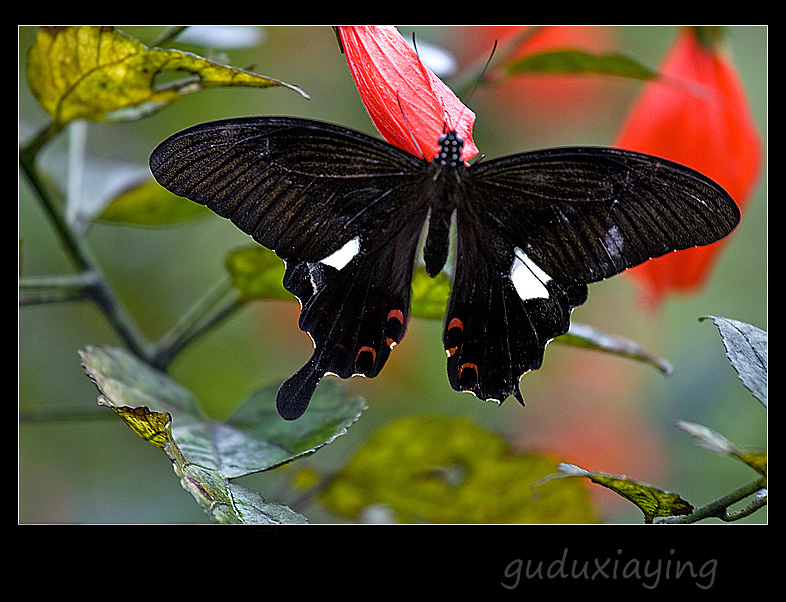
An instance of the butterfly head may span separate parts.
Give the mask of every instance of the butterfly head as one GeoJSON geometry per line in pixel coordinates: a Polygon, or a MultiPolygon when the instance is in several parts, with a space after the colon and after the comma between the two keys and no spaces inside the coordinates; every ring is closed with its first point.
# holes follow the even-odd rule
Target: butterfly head
{"type": "Polygon", "coordinates": [[[455,131],[450,131],[440,136],[438,141],[439,149],[433,160],[441,166],[455,167],[462,163],[463,140],[455,131]]]}

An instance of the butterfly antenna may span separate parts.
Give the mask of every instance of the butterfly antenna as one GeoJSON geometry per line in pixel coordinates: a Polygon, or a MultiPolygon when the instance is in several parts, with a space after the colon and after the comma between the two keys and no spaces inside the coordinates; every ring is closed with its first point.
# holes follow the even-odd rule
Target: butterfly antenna
{"type": "MultiPolygon", "coordinates": [[[[498,45],[497,39],[495,40],[491,51],[472,88],[468,94],[465,101],[461,102],[466,108],[471,102],[471,100],[484,78],[486,73],[488,70],[498,45]]],[[[462,115],[459,115],[459,123],[460,123],[462,115]]]]}
{"type": "Polygon", "coordinates": [[[339,48],[340,51],[342,55],[345,54],[345,50],[343,44],[343,43],[339,29],[337,26],[333,26],[332,28],[336,37],[339,48]]]}
{"type": "Polygon", "coordinates": [[[480,85],[484,78],[488,70],[496,50],[498,43],[495,39],[492,49],[486,62],[484,66],[480,72],[473,87],[468,95],[467,100],[468,105],[472,97],[480,85]]]}
{"type": "MultiPolygon", "coordinates": [[[[412,34],[412,45],[415,52],[418,57],[420,64],[425,76],[428,77],[428,74],[424,71],[426,70],[425,66],[423,62],[420,58],[416,40],[415,35],[415,31],[412,34]]],[[[442,106],[443,117],[443,134],[446,134],[448,130],[447,116],[447,112],[444,105],[444,100],[440,97],[440,102],[442,106]]]]}

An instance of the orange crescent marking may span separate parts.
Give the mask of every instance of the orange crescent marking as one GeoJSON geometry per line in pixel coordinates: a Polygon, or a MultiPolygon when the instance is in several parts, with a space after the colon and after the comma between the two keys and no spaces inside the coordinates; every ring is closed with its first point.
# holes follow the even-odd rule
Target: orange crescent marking
{"type": "Polygon", "coordinates": [[[465,369],[472,369],[475,373],[475,385],[477,385],[478,375],[478,370],[477,365],[473,363],[467,362],[462,365],[459,369],[459,379],[462,379],[462,374],[465,369]]]}
{"type": "Polygon", "coordinates": [[[372,365],[375,361],[376,359],[376,352],[374,348],[368,346],[365,346],[361,347],[356,355],[356,363],[357,365],[357,360],[363,352],[367,352],[371,353],[372,357],[372,365]]]}
{"type": "Polygon", "coordinates": [[[404,320],[404,316],[403,312],[399,309],[395,309],[390,311],[386,320],[395,319],[403,325],[404,320]]]}

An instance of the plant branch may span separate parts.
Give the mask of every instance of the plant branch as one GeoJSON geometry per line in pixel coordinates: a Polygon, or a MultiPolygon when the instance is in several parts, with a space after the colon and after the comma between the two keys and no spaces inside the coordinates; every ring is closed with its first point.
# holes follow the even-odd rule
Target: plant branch
{"type": "Polygon", "coordinates": [[[726,522],[731,522],[745,517],[749,515],[763,507],[767,504],[767,492],[766,488],[758,490],[752,502],[744,508],[736,512],[728,512],[723,516],[719,517],[726,522]]]}
{"type": "Polygon", "coordinates": [[[150,41],[148,45],[151,47],[157,47],[169,42],[174,39],[183,31],[188,28],[185,26],[173,26],[167,28],[162,34],[150,41]]]}
{"type": "Polygon", "coordinates": [[[85,410],[80,408],[68,409],[44,410],[20,412],[19,417],[20,424],[24,423],[31,424],[50,422],[78,421],[91,420],[116,420],[116,415],[112,412],[106,412],[105,409],[85,410]]]}
{"type": "Polygon", "coordinates": [[[181,318],[156,344],[150,355],[149,362],[155,368],[164,369],[183,348],[198,336],[215,326],[244,304],[246,300],[238,294],[231,295],[236,290],[228,278],[223,278],[214,286],[184,314],[181,318]],[[224,301],[216,308],[217,302],[224,301]]]}
{"type": "Polygon", "coordinates": [[[20,165],[28,180],[35,190],[44,207],[46,213],[68,254],[79,270],[92,270],[92,264],[83,245],[73,230],[69,226],[56,205],[55,199],[50,194],[39,174],[35,165],[36,157],[45,145],[59,130],[53,124],[44,129],[30,141],[28,145],[20,150],[20,165]]]}
{"type": "Polygon", "coordinates": [[[82,272],[82,273],[63,275],[20,278],[19,283],[20,295],[19,299],[20,305],[33,305],[59,302],[84,300],[90,296],[89,291],[95,284],[92,272],[82,272]]]}
{"type": "MultiPolygon", "coordinates": [[[[131,352],[146,361],[150,354],[148,344],[137,328],[130,316],[102,275],[89,249],[65,220],[56,203],[39,174],[35,164],[39,152],[45,145],[60,130],[52,124],[44,129],[20,150],[20,163],[22,170],[37,194],[67,254],[81,272],[78,276],[67,278],[58,282],[50,281],[48,286],[42,286],[41,282],[37,282],[38,293],[22,297],[25,304],[61,299],[89,299],[96,302],[118,335],[131,352]]],[[[36,286],[28,281],[23,288],[21,283],[20,289],[36,286]]]]}
{"type": "Polygon", "coordinates": [[[674,517],[669,517],[656,524],[686,524],[713,517],[726,521],[737,520],[766,505],[766,495],[758,497],[754,502],[744,509],[736,513],[729,513],[728,507],[766,488],[766,478],[761,478],[721,497],[714,501],[694,510],[691,514],[674,517]]]}

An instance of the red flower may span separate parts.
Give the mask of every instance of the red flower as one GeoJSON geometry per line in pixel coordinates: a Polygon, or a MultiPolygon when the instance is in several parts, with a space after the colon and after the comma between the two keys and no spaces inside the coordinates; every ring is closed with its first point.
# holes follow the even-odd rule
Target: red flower
{"type": "Polygon", "coordinates": [[[447,130],[454,130],[464,139],[464,160],[472,158],[479,151],[472,140],[472,128],[475,116],[435,74],[426,67],[394,26],[351,26],[338,28],[350,70],[354,78],[362,100],[375,126],[388,142],[417,156],[423,156],[430,161],[438,150],[438,138],[447,130]]]}
{"type": "MultiPolygon", "coordinates": [[[[747,202],[759,175],[762,157],[761,141],[754,124],[742,84],[730,58],[717,47],[716,39],[707,40],[706,32],[693,28],[683,28],[660,68],[664,81],[648,83],[619,134],[614,145],[667,158],[691,167],[713,179],[726,189],[742,210],[747,202]]],[[[656,306],[669,291],[691,291],[705,281],[726,240],[708,246],[682,251],[649,261],[629,272],[643,286],[645,300],[656,306]]]]}

